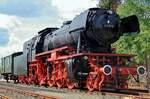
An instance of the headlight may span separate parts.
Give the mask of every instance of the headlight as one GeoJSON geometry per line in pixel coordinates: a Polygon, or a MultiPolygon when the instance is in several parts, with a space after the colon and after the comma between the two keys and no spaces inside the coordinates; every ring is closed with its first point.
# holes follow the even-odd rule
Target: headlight
{"type": "Polygon", "coordinates": [[[103,68],[103,73],[108,76],[109,75],[112,73],[112,67],[109,65],[105,65],[103,68]]]}
{"type": "Polygon", "coordinates": [[[137,74],[141,76],[145,75],[146,73],[146,68],[143,66],[139,66],[137,69],[137,74]]]}

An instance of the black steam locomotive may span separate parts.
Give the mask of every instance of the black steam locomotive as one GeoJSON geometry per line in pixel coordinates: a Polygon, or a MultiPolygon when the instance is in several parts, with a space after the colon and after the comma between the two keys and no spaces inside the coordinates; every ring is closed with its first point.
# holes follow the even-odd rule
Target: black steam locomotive
{"type": "MultiPolygon", "coordinates": [[[[112,50],[111,45],[118,40],[121,36],[134,33],[139,33],[140,29],[139,28],[139,23],[137,18],[135,15],[120,19],[119,15],[109,9],[92,8],[85,11],[79,15],[75,17],[72,21],[68,21],[64,22],[61,28],[47,28],[39,32],[37,36],[34,37],[28,41],[24,43],[23,54],[15,57],[13,57],[14,62],[13,66],[15,71],[11,72],[19,82],[41,84],[46,84],[52,86],[56,85],[59,87],[63,87],[67,86],[71,89],[76,86],[83,85],[81,86],[86,87],[91,91],[98,88],[103,87],[107,84],[112,84],[119,86],[124,86],[125,81],[120,78],[129,75],[127,72],[123,75],[121,70],[120,72],[121,67],[117,67],[123,65],[124,59],[129,60],[133,55],[116,54],[112,54],[112,50]],[[89,78],[94,76],[92,75],[97,75],[95,79],[99,79],[97,82],[96,80],[97,86],[92,88],[90,84],[93,80],[89,78]],[[112,81],[106,83],[104,82],[108,80],[112,81]],[[123,80],[118,85],[119,80],[123,80]],[[111,78],[117,79],[118,81],[114,80],[111,78]],[[117,76],[122,76],[120,77],[115,77],[117,76]]],[[[130,70],[132,75],[137,75],[136,67],[130,68],[126,66],[123,71],[130,70]]],[[[144,70],[146,69],[142,66],[138,71],[141,69],[144,70]]],[[[93,81],[93,86],[95,85],[93,81]]]]}
{"type": "Polygon", "coordinates": [[[36,54],[47,51],[57,48],[62,47],[67,45],[74,46],[77,48],[77,52],[80,52],[81,49],[85,50],[89,52],[104,53],[111,53],[112,49],[111,48],[111,44],[118,40],[124,34],[130,34],[134,32],[139,33],[139,25],[137,17],[133,15],[129,17],[121,19],[120,18],[116,13],[110,10],[104,9],[94,8],[92,8],[88,10],[75,17],[72,21],[68,21],[64,22],[62,27],[60,29],[58,28],[47,28],[43,30],[38,33],[39,35],[26,42],[24,45],[24,49],[23,51],[24,53],[29,55],[29,60],[35,59],[33,54],[36,54]]]}

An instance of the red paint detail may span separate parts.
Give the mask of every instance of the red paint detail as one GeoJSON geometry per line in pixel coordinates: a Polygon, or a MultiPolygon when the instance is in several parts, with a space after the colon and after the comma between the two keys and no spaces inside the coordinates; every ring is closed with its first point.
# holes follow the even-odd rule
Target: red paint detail
{"type": "Polygon", "coordinates": [[[19,82],[24,84],[28,84],[28,77],[23,75],[22,75],[18,76],[18,78],[19,82]]]}
{"type": "Polygon", "coordinates": [[[75,81],[67,80],[66,84],[67,84],[68,89],[74,89],[75,88],[77,83],[75,81]]]}
{"type": "Polygon", "coordinates": [[[47,71],[47,67],[41,62],[43,61],[32,61],[34,62],[30,62],[29,65],[29,83],[34,84],[38,84],[42,85],[46,84],[46,79],[47,71]]]}
{"type": "MultiPolygon", "coordinates": [[[[42,85],[46,84],[50,86],[51,87],[56,85],[61,88],[66,86],[70,89],[76,88],[78,84],[77,81],[72,81],[67,78],[68,76],[66,67],[65,60],[78,57],[82,57],[87,56],[88,58],[88,62],[90,66],[90,70],[86,80],[87,81],[83,82],[85,86],[82,86],[88,88],[89,91],[98,90],[100,90],[106,86],[106,85],[110,85],[114,88],[116,88],[114,84],[114,81],[116,73],[116,66],[120,66],[120,70],[119,68],[121,78],[125,78],[129,76],[127,75],[137,75],[135,66],[123,66],[123,62],[122,58],[128,58],[128,59],[134,56],[135,55],[121,54],[116,54],[96,53],[88,53],[85,51],[81,51],[81,53],[76,54],[76,49],[73,48],[68,46],[64,46],[66,47],[59,48],[49,51],[44,52],[36,55],[36,61],[29,62],[29,76],[27,77],[21,77],[18,79],[24,83],[38,84],[42,85]],[[104,75],[103,70],[103,66],[109,64],[111,64],[112,68],[112,74],[108,76],[104,75]],[[51,63],[53,69],[52,70],[50,74],[49,73],[47,68],[42,61],[46,58],[47,59],[49,63],[51,63]],[[116,58],[116,59],[114,62],[113,59],[116,58]],[[100,59],[98,58],[96,57],[100,57],[100,59]],[[99,63],[96,62],[98,61],[99,63]],[[34,74],[33,72],[34,69],[34,74]]],[[[122,80],[122,86],[119,87],[123,88],[127,88],[127,84],[123,85],[123,83],[126,83],[126,80],[122,80]]]]}

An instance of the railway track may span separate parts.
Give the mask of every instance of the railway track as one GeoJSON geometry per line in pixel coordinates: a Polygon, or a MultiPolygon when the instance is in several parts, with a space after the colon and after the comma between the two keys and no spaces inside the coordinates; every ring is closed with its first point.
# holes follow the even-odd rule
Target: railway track
{"type": "MultiPolygon", "coordinates": [[[[45,99],[61,99],[57,97],[44,95],[35,93],[36,92],[22,90],[18,89],[10,88],[6,87],[8,88],[4,87],[0,87],[1,89],[0,90],[4,90],[2,91],[6,90],[8,92],[15,93],[13,92],[24,95],[25,96],[30,96],[34,98],[45,99]]],[[[10,99],[8,97],[4,96],[3,95],[2,99],[10,99]]]]}
{"type": "Polygon", "coordinates": [[[14,93],[12,94],[16,93],[18,98],[19,99],[26,99],[30,98],[28,99],[61,99],[59,97],[46,95],[38,93],[36,93],[36,90],[30,90],[26,88],[17,86],[12,86],[12,84],[8,84],[0,83],[0,94],[1,92],[0,96],[0,99],[14,99],[15,96],[12,97],[12,95],[8,95],[7,97],[7,94],[11,94],[14,93]],[[25,98],[23,98],[19,98],[19,95],[24,96],[24,97],[25,98]],[[6,94],[5,95],[1,95],[2,94],[6,94]],[[25,97],[28,97],[28,98],[26,98],[25,97]]]}
{"type": "MultiPolygon", "coordinates": [[[[125,92],[118,92],[120,93],[113,91],[115,92],[111,91],[106,91],[100,92],[96,91],[92,92],[88,92],[87,90],[80,90],[76,89],[72,90],[68,90],[67,88],[59,89],[54,87],[54,88],[37,87],[36,85],[36,87],[31,85],[31,86],[26,85],[14,84],[10,83],[0,82],[0,92],[1,94],[1,90],[11,91],[11,93],[15,92],[16,93],[21,94],[25,96],[29,96],[34,98],[33,99],[37,98],[38,99],[62,99],[60,98],[65,99],[71,99],[66,97],[71,97],[73,99],[77,99],[77,97],[72,97],[73,95],[78,96],[82,95],[80,99],[86,99],[85,98],[87,95],[87,97],[89,96],[96,97],[98,98],[92,98],[94,99],[111,99],[109,98],[114,99],[150,99],[150,94],[146,93],[145,92],[141,90],[137,90],[137,92],[133,94],[133,92],[136,90],[129,90],[131,91],[127,93],[127,91],[125,92]],[[85,96],[85,97],[82,98],[82,96],[85,96]],[[138,92],[139,91],[141,92],[138,92]],[[44,94],[41,94],[42,93],[44,94]],[[103,98],[100,98],[101,97],[103,98]]],[[[10,99],[8,98],[1,98],[4,99],[10,99]]],[[[93,99],[91,98],[86,98],[87,99],[93,99]]]]}
{"type": "Polygon", "coordinates": [[[126,89],[122,90],[117,89],[119,90],[108,89],[102,90],[104,92],[113,93],[117,93],[131,95],[139,95],[141,93],[147,93],[148,95],[148,90],[140,89],[128,89],[124,90],[126,89]]]}

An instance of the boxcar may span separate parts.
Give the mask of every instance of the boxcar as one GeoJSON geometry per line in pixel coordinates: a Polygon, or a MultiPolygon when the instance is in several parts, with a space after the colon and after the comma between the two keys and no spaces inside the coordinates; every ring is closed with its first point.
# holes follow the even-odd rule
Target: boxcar
{"type": "Polygon", "coordinates": [[[21,55],[14,57],[14,75],[18,75],[25,76],[27,75],[27,56],[22,54],[23,55],[21,55]]]}
{"type": "Polygon", "coordinates": [[[18,52],[14,53],[8,56],[1,58],[1,75],[5,76],[4,77],[4,80],[5,78],[8,82],[9,79],[13,79],[15,77],[14,72],[14,57],[21,55],[22,55],[22,52],[18,52]]]}

